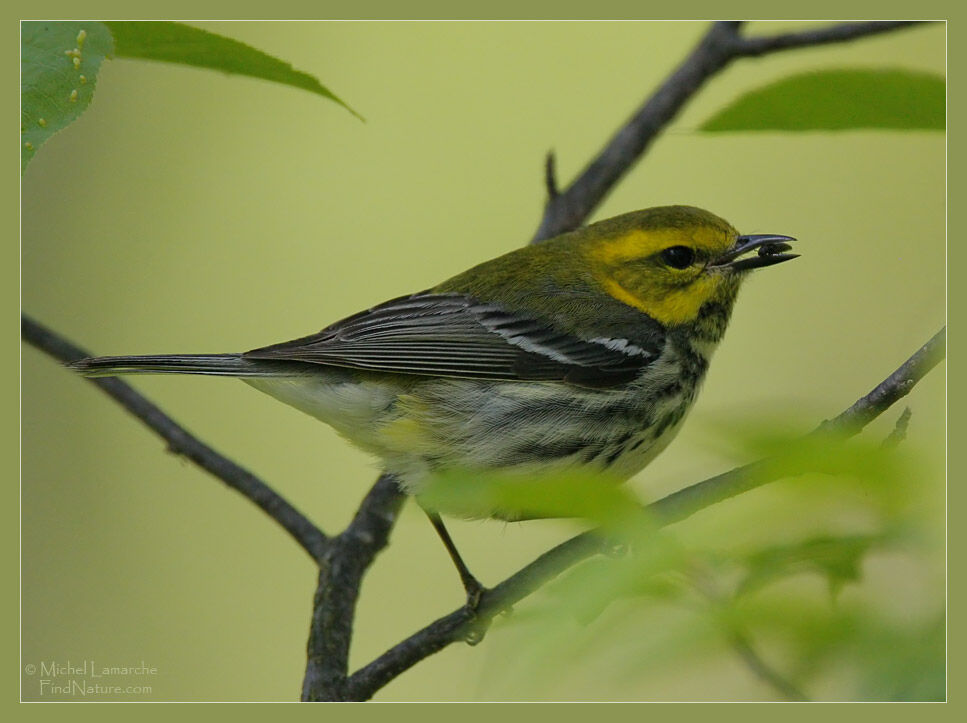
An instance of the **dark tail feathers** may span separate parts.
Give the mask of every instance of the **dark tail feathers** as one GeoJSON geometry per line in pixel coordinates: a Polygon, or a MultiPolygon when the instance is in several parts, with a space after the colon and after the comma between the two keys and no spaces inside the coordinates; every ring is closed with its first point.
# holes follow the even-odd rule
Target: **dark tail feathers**
{"type": "Polygon", "coordinates": [[[286,370],[292,370],[292,365],[246,359],[240,354],[202,354],[186,355],[175,354],[171,355],[119,356],[96,357],[83,359],[67,364],[67,366],[88,377],[100,377],[133,374],[193,374],[238,377],[249,377],[278,376],[286,370]]]}

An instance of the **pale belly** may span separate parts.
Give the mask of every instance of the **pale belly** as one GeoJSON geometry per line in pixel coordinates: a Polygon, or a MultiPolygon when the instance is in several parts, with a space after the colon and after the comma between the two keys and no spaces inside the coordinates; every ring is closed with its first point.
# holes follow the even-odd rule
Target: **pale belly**
{"type": "Polygon", "coordinates": [[[363,381],[349,372],[335,372],[288,378],[250,378],[246,383],[326,423],[357,446],[379,458],[385,469],[396,474],[407,492],[419,496],[436,476],[455,470],[483,478],[490,472],[521,480],[567,474],[577,471],[620,482],[636,474],[667,446],[679,430],[694,398],[695,390],[657,397],[652,390],[601,390],[573,389],[561,396],[559,385],[536,382],[485,382],[454,379],[428,379],[403,386],[392,379],[363,381]]]}

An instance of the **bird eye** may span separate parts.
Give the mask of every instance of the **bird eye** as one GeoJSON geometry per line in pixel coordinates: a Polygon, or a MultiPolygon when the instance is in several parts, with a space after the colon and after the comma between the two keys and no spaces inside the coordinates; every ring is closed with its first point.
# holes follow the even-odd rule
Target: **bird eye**
{"type": "Polygon", "coordinates": [[[669,266],[678,269],[684,269],[693,264],[695,258],[695,254],[694,250],[686,246],[673,246],[663,250],[660,255],[663,262],[669,266]]]}

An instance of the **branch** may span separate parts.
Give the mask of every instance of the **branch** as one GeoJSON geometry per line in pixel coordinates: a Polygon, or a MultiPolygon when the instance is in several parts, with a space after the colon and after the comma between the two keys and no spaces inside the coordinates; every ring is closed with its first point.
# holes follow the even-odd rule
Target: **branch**
{"type": "Polygon", "coordinates": [[[809,700],[805,693],[793,682],[771,667],[754,648],[748,636],[740,630],[734,630],[727,636],[729,644],[746,666],[762,681],[773,688],[788,700],[805,702],[809,700]]]}
{"type": "Polygon", "coordinates": [[[394,477],[383,474],[366,496],[349,526],[333,540],[321,565],[314,600],[307,651],[307,661],[302,693],[302,701],[351,701],[347,694],[348,663],[355,611],[362,579],[375,557],[388,543],[389,536],[405,497],[399,489],[394,477]]]}
{"type": "MultiPolygon", "coordinates": [[[[398,675],[422,660],[461,638],[470,624],[478,622],[466,608],[461,608],[434,622],[395,646],[351,676],[346,687],[351,700],[365,700],[398,675]]],[[[727,499],[788,475],[789,469],[772,459],[763,459],[687,487],[648,505],[647,509],[654,513],[661,527],[683,520],[699,511],[727,499]]],[[[576,536],[545,553],[503,582],[484,593],[477,611],[477,619],[486,620],[521,600],[546,582],[581,561],[606,549],[608,543],[592,530],[576,536]]],[[[852,437],[893,404],[911,391],[915,384],[945,357],[945,327],[880,384],[832,421],[824,423],[811,435],[833,431],[852,437]]]]}
{"type": "Polygon", "coordinates": [[[824,422],[820,429],[844,432],[851,435],[856,433],[893,404],[906,395],[919,380],[945,357],[946,345],[945,326],[903,365],[889,377],[833,420],[824,422]]]}
{"type": "MultiPolygon", "coordinates": [[[[884,381],[833,420],[823,422],[811,435],[834,432],[847,438],[856,434],[894,403],[908,394],[915,384],[945,357],[945,326],[884,381]]],[[[735,469],[678,491],[655,503],[656,510],[666,524],[684,519],[699,510],[762,485],[775,479],[775,473],[785,468],[773,459],[764,459],[735,469]]]]}
{"type": "Polygon", "coordinates": [[[713,25],[691,53],[683,62],[613,136],[599,153],[563,192],[549,195],[541,222],[531,242],[538,242],[574,229],[581,225],[617,183],[641,158],[651,143],[705,83],[736,59],[764,55],[782,50],[850,41],[857,38],[891,31],[916,24],[912,22],[872,22],[839,24],[811,31],[756,38],[739,37],[740,22],[718,22],[713,25]]]}
{"type": "MultiPolygon", "coordinates": [[[[348,674],[348,656],[356,603],[362,579],[377,553],[385,547],[404,498],[392,476],[382,476],[366,496],[350,525],[338,536],[330,539],[281,496],[250,472],[199,440],[126,383],[116,378],[88,378],[89,382],[98,387],[167,442],[169,450],[185,457],[252,501],[287,531],[309,554],[320,568],[311,624],[303,696],[305,700],[343,700],[348,674]]],[[[21,324],[22,338],[36,348],[65,363],[93,355],[23,314],[21,324]]]]}
{"type": "MultiPolygon", "coordinates": [[[[850,23],[804,33],[746,40],[738,36],[741,22],[721,22],[714,24],[693,52],[615,135],[578,178],[563,193],[558,189],[554,152],[548,154],[545,164],[545,183],[548,199],[543,218],[532,243],[551,237],[580,226],[612,188],[645,152],[651,142],[677,114],[702,85],[735,58],[762,54],[788,48],[839,42],[901,27],[900,23],[850,23]]],[[[418,632],[354,675],[340,687],[349,700],[367,699],[377,690],[414,664],[464,635],[473,616],[465,609],[460,609],[418,632]]],[[[485,594],[477,613],[483,624],[498,611],[531,593],[550,577],[600,550],[602,542],[589,532],[544,554],[529,566],[485,594]]]]}
{"type": "Polygon", "coordinates": [[[768,685],[786,699],[798,701],[809,701],[808,697],[795,683],[770,665],[757,651],[750,637],[739,620],[729,614],[730,596],[722,592],[715,576],[702,565],[694,565],[693,569],[686,573],[686,578],[694,589],[704,598],[713,609],[712,619],[717,621],[727,642],[741,661],[759,680],[768,685]]]}
{"type": "Polygon", "coordinates": [[[782,50],[817,46],[848,41],[859,38],[889,32],[918,24],[916,21],[874,21],[866,22],[843,23],[814,30],[763,37],[739,38],[736,47],[737,54],[746,57],[758,56],[782,50]]]}
{"type": "MultiPolygon", "coordinates": [[[[314,602],[303,691],[303,700],[363,700],[412,665],[464,635],[473,615],[463,608],[429,625],[347,679],[348,655],[356,603],[362,578],[378,552],[385,546],[403,498],[392,479],[383,475],[366,496],[349,528],[332,540],[257,477],[195,438],[127,384],[114,378],[89,379],[167,441],[171,451],[181,454],[251,500],[281,525],[321,567],[314,602]]],[[[538,241],[578,227],[645,152],[650,144],[704,83],[738,57],[762,55],[784,49],[839,42],[895,29],[911,23],[849,23],[812,31],[762,38],[739,38],[740,22],[716,22],[691,54],[616,134],[566,191],[558,191],[553,155],[548,156],[545,172],[548,200],[543,218],[533,240],[538,241]]],[[[557,546],[483,596],[476,621],[489,621],[496,613],[530,594],[548,579],[602,549],[604,541],[590,532],[557,546]]],[[[666,524],[716,502],[715,494],[734,488],[726,497],[752,488],[747,481],[739,485],[724,479],[707,489],[698,484],[651,505],[660,514],[670,513],[666,524]],[[702,493],[693,499],[685,493],[699,487],[702,493]]],[[[65,362],[89,355],[26,317],[22,317],[22,337],[34,346],[65,362]]]]}
{"type": "MultiPolygon", "coordinates": [[[[128,384],[116,378],[88,378],[89,382],[95,385],[167,442],[169,451],[183,456],[250,500],[286,530],[289,534],[317,563],[322,560],[329,543],[327,536],[280,495],[252,473],[224,456],[195,437],[128,384]]],[[[21,337],[28,343],[52,357],[64,363],[91,356],[89,352],[79,347],[27,316],[21,315],[21,337]]]]}

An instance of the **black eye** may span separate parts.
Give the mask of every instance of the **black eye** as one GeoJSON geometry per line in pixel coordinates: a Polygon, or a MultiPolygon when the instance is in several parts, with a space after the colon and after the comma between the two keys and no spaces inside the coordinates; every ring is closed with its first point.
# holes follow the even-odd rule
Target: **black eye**
{"type": "Polygon", "coordinates": [[[684,269],[692,265],[695,259],[695,253],[693,249],[685,246],[674,246],[664,249],[660,254],[663,262],[669,266],[678,269],[684,269]]]}

